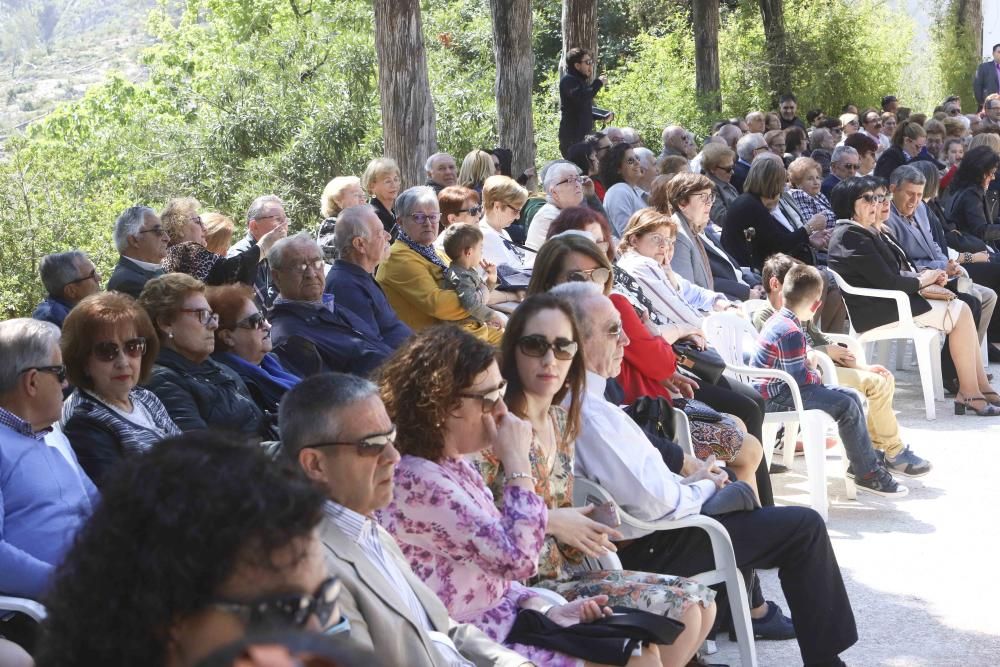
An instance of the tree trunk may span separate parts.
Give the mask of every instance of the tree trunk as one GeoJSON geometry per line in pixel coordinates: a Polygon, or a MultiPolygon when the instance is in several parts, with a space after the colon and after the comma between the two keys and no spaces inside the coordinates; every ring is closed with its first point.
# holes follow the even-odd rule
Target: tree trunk
{"type": "Polygon", "coordinates": [[[399,163],[403,188],[425,183],[424,161],[437,150],[434,106],[430,90],[422,28],[419,0],[373,0],[375,24],[375,42],[378,65],[378,80],[381,105],[384,154],[399,163]]]}
{"type": "Polygon", "coordinates": [[[529,167],[534,167],[535,157],[535,143],[532,112],[532,85],[534,66],[532,46],[532,21],[531,0],[490,0],[492,19],[496,68],[495,94],[497,102],[499,145],[511,149],[513,153],[512,173],[516,176],[529,167]]]}
{"type": "Polygon", "coordinates": [[[699,105],[704,113],[717,114],[721,112],[721,93],[718,45],[719,39],[720,19],[719,0],[695,0],[692,4],[692,15],[695,43],[696,90],[699,105]]]}
{"type": "Polygon", "coordinates": [[[974,56],[977,63],[982,60],[983,44],[983,23],[982,0],[956,0],[956,12],[957,24],[964,29],[969,51],[974,56]]]}
{"type": "Polygon", "coordinates": [[[595,73],[598,55],[597,16],[597,0],[563,0],[562,9],[562,36],[563,42],[562,57],[560,61],[560,68],[561,74],[565,69],[565,55],[571,49],[577,47],[587,49],[592,53],[595,64],[595,73]]]}
{"type": "Polygon", "coordinates": [[[765,34],[765,44],[768,62],[769,85],[773,108],[777,108],[778,97],[783,94],[792,92],[791,79],[790,75],[791,67],[787,50],[783,6],[783,0],[759,0],[765,34]]]}

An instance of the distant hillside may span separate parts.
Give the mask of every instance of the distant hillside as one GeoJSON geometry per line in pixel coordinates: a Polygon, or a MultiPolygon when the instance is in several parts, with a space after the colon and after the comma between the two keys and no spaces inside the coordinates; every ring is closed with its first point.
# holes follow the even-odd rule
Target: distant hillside
{"type": "Polygon", "coordinates": [[[145,74],[138,62],[141,50],[152,41],[145,29],[146,18],[156,0],[0,0],[0,140],[12,133],[21,131],[31,120],[44,116],[57,102],[79,98],[88,86],[101,81],[108,70],[118,70],[131,80],[141,80],[145,74]]]}

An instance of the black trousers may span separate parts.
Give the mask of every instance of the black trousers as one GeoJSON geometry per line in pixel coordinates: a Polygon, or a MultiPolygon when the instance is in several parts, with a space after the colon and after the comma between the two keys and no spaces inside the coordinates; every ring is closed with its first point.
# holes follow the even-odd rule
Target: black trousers
{"type": "MultiPolygon", "coordinates": [[[[858,641],[857,629],[851,606],[824,522],[813,509],[798,507],[768,507],[749,512],[739,512],[716,518],[725,526],[731,538],[737,563],[749,582],[752,568],[778,568],[782,588],[789,607],[803,661],[809,664],[829,661],[858,641]]],[[[690,576],[715,568],[710,542],[705,532],[699,529],[690,528],[673,531],[658,531],[619,549],[618,554],[625,569],[683,576],[690,576]]],[[[751,606],[758,606],[764,601],[759,591],[751,594],[751,606]]]]}
{"type": "MultiPolygon", "coordinates": [[[[762,427],[764,411],[764,403],[758,392],[748,385],[722,377],[717,384],[713,385],[699,380],[699,389],[695,390],[694,397],[719,411],[734,415],[744,422],[749,433],[758,439],[762,440],[762,427]]],[[[755,475],[760,501],[763,506],[774,506],[774,500],[769,471],[763,456],[755,475]]]]}

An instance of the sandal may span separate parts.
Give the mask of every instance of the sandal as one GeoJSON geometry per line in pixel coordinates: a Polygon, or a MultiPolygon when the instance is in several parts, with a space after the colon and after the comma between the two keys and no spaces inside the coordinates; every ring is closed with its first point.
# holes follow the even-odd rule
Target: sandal
{"type": "Polygon", "coordinates": [[[954,411],[956,415],[966,415],[967,408],[972,410],[977,416],[1000,416],[1000,408],[981,396],[968,398],[964,397],[960,394],[957,394],[954,404],[954,411]],[[976,408],[973,403],[983,402],[983,409],[976,408]]]}
{"type": "Polygon", "coordinates": [[[994,391],[985,391],[981,392],[988,402],[992,405],[996,406],[1000,406],[1000,394],[994,391]]]}

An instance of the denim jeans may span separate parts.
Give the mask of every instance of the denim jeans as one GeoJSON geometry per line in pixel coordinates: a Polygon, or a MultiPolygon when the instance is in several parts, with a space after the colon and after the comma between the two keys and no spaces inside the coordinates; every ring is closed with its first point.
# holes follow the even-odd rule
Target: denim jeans
{"type": "MultiPolygon", "coordinates": [[[[855,392],[844,387],[828,386],[820,384],[799,385],[804,409],[815,409],[824,411],[836,421],[840,437],[853,470],[859,478],[876,469],[876,457],[867,428],[866,420],[859,397],[855,392]]],[[[788,388],[782,388],[778,395],[766,401],[768,410],[781,411],[795,409],[788,388]]],[[[786,446],[789,445],[790,435],[786,434],[786,446]]]]}

